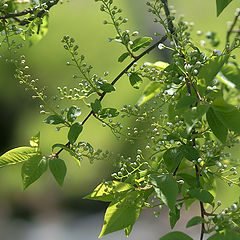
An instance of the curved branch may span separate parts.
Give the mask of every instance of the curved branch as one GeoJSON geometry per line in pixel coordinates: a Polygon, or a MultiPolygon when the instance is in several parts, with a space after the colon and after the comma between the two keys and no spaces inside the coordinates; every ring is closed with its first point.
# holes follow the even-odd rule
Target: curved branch
{"type": "MultiPolygon", "coordinates": [[[[111,85],[115,85],[120,78],[131,68],[134,64],[135,63],[139,60],[144,56],[150,52],[155,48],[161,43],[165,42],[165,41],[167,38],[167,36],[165,35],[158,41],[150,47],[143,52],[138,56],[128,65],[123,69],[111,83],[111,85]]],[[[93,114],[93,113],[92,109],[87,116],[85,118],[82,123],[83,126],[87,121],[93,114]]],[[[99,101],[102,101],[106,94],[106,92],[104,92],[99,99],[99,101]]],[[[64,149],[60,149],[55,155],[57,157],[63,150],[64,149]]],[[[69,142],[65,145],[68,146],[69,146],[70,142],[69,142]]]]}

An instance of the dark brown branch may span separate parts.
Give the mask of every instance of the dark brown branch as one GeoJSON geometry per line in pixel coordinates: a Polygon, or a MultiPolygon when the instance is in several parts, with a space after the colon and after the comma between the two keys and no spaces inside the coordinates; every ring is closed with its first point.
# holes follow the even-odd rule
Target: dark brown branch
{"type": "Polygon", "coordinates": [[[233,22],[230,27],[230,28],[227,33],[226,40],[226,44],[229,44],[230,42],[230,37],[233,32],[234,32],[233,29],[235,26],[237,22],[240,15],[240,11],[238,10],[235,15],[234,21],[233,22]]]}
{"type": "Polygon", "coordinates": [[[23,11],[15,13],[6,13],[2,11],[2,12],[4,15],[5,16],[0,16],[0,20],[6,20],[11,18],[17,21],[21,25],[26,25],[30,22],[37,18],[42,18],[46,13],[46,11],[48,11],[54,6],[58,4],[59,0],[52,0],[48,2],[37,6],[33,8],[27,9],[26,9],[23,11]],[[39,10],[40,10],[37,14],[36,16],[33,16],[27,19],[22,20],[17,17],[20,17],[25,16],[29,14],[34,14],[34,13],[39,10]]]}
{"type": "Polygon", "coordinates": [[[168,5],[168,1],[166,0],[161,0],[162,4],[163,2],[164,7],[164,11],[167,18],[168,28],[171,34],[174,35],[175,33],[173,22],[172,22],[169,9],[168,5]]]}
{"type": "MultiPolygon", "coordinates": [[[[155,48],[161,43],[165,42],[165,41],[167,38],[167,36],[165,35],[157,42],[143,52],[138,56],[126,67],[121,71],[118,75],[111,83],[111,85],[115,85],[116,83],[133,65],[144,56],[150,52],[155,48]]],[[[91,110],[87,116],[85,118],[82,123],[83,126],[87,121],[93,114],[94,112],[91,110]]],[[[101,101],[102,101],[106,94],[106,92],[104,92],[99,99],[101,101]]],[[[57,157],[63,150],[64,149],[60,149],[55,155],[57,157]]],[[[65,145],[68,146],[70,145],[70,142],[69,142],[65,145]]]]}

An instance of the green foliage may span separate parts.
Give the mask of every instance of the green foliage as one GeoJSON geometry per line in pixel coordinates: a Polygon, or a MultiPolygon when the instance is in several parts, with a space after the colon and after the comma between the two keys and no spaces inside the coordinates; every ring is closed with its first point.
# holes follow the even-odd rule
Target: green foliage
{"type": "MultiPolygon", "coordinates": [[[[31,76],[25,57],[18,51],[26,40],[32,45],[46,35],[49,16],[53,6],[59,4],[58,0],[50,1],[32,1],[23,5],[17,1],[0,1],[0,45],[5,46],[12,53],[6,61],[14,64],[16,71],[15,76],[24,87],[33,92],[33,98],[40,102],[40,113],[46,116],[44,122],[59,131],[63,128],[67,129],[67,143],[54,143],[50,155],[43,155],[40,151],[39,141],[40,133],[30,139],[30,147],[21,147],[13,149],[0,156],[0,167],[22,163],[22,180],[24,189],[39,179],[48,168],[59,185],[63,185],[67,170],[65,162],[60,156],[64,150],[79,163],[86,157],[92,163],[100,160],[108,162],[114,169],[110,179],[99,184],[85,199],[105,201],[110,203],[105,214],[103,226],[99,238],[122,229],[128,237],[143,209],[151,209],[157,218],[165,205],[169,210],[170,225],[172,229],[181,217],[181,208],[185,205],[187,210],[195,200],[200,203],[200,215],[188,220],[187,227],[201,224],[201,240],[204,234],[213,233],[208,239],[239,239],[240,203],[236,202],[227,208],[220,211],[216,195],[216,180],[221,179],[230,186],[240,186],[238,175],[239,159],[233,159],[228,151],[232,147],[239,143],[240,128],[239,67],[237,61],[232,61],[239,55],[235,50],[240,47],[239,28],[238,29],[240,11],[236,12],[235,17],[226,35],[226,43],[222,51],[216,49],[222,40],[215,31],[207,33],[206,38],[210,44],[209,48],[200,47],[192,38],[191,33],[193,26],[181,17],[176,17],[174,9],[170,9],[166,0],[147,2],[148,11],[154,15],[154,22],[162,25],[164,32],[154,34],[156,39],[146,36],[139,36],[139,32],[124,29],[128,19],[122,15],[122,9],[115,5],[115,0],[94,0],[100,3],[100,10],[109,17],[103,23],[113,27],[116,35],[108,38],[109,43],[114,41],[124,48],[117,60],[121,63],[130,60],[127,66],[111,81],[107,80],[109,73],[105,71],[101,77],[93,71],[93,66],[87,62],[74,38],[67,35],[62,38],[63,47],[70,56],[67,66],[74,66],[73,83],[63,87],[57,86],[57,96],[47,96],[45,86],[40,90],[36,79],[31,76]],[[82,140],[78,143],[89,117],[93,117],[105,127],[109,128],[120,143],[126,141],[136,153],[129,152],[129,156],[99,149],[95,150],[91,144],[82,140]],[[122,97],[123,108],[105,105],[104,99],[106,95],[113,94],[116,90],[115,85],[125,74],[128,78],[132,87],[138,90],[145,79],[149,81],[137,103],[133,106],[124,103],[125,97],[122,97]],[[170,64],[163,61],[138,63],[156,48],[160,51],[167,49],[171,56],[170,64]],[[127,126],[124,117],[133,119],[133,127],[127,126]],[[88,115],[83,116],[81,109],[89,109],[88,115]],[[170,45],[164,43],[168,38],[170,45]]],[[[187,240],[192,238],[181,232],[171,232],[160,238],[162,240],[187,240]]],[[[219,15],[231,1],[217,0],[217,15],[219,15]]]]}
{"type": "Polygon", "coordinates": [[[217,16],[219,16],[224,9],[226,6],[227,8],[227,5],[231,2],[233,1],[231,0],[216,0],[217,8],[217,16]]]}
{"type": "Polygon", "coordinates": [[[58,158],[52,158],[49,162],[49,167],[54,177],[59,185],[61,186],[63,185],[64,179],[66,175],[67,169],[64,161],[58,158]]]}
{"type": "Polygon", "coordinates": [[[22,177],[23,187],[25,189],[30,185],[40,178],[45,171],[47,170],[48,164],[47,160],[41,155],[36,155],[30,158],[23,164],[21,173],[22,177]]]}
{"type": "Polygon", "coordinates": [[[203,217],[197,216],[195,217],[194,217],[188,221],[188,222],[186,226],[187,228],[190,227],[203,223],[205,223],[205,219],[201,218],[203,217]]]}

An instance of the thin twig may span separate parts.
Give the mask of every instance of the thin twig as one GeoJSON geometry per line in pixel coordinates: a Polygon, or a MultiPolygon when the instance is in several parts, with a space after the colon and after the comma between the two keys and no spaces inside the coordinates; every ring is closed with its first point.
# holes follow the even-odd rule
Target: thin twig
{"type": "Polygon", "coordinates": [[[235,15],[234,21],[233,22],[230,27],[230,28],[227,32],[226,41],[226,45],[230,43],[230,36],[233,32],[233,28],[234,28],[237,22],[240,15],[240,10],[238,10],[235,15]]]}
{"type": "Polygon", "coordinates": [[[12,18],[16,20],[20,25],[26,25],[30,22],[37,18],[42,18],[46,13],[46,11],[50,10],[53,6],[58,4],[59,0],[52,0],[48,2],[29,9],[25,9],[24,11],[13,13],[6,13],[2,11],[0,12],[4,14],[4,16],[0,16],[0,20],[6,20],[12,18]],[[39,9],[43,9],[39,11],[36,16],[28,17],[30,18],[26,19],[22,20],[18,18],[29,14],[32,14],[38,10],[39,9]]]}

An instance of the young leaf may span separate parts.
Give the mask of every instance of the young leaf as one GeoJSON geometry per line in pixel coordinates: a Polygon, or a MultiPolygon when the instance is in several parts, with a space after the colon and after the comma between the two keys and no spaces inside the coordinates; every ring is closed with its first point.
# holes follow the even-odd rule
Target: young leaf
{"type": "Polygon", "coordinates": [[[159,240],[193,240],[193,239],[184,233],[180,232],[176,232],[178,231],[174,232],[171,232],[160,238],[159,240]]]}
{"type": "Polygon", "coordinates": [[[213,109],[210,107],[206,115],[207,121],[210,127],[213,132],[214,135],[223,143],[225,143],[227,138],[228,132],[228,130],[217,117],[213,109]]]}
{"type": "Polygon", "coordinates": [[[92,193],[84,197],[84,199],[98,200],[101,201],[109,202],[114,200],[118,195],[119,197],[119,193],[123,193],[130,190],[134,188],[132,185],[127,183],[115,181],[109,181],[111,182],[103,183],[102,183],[96,187],[92,193]]]}
{"type": "Polygon", "coordinates": [[[199,224],[207,222],[205,220],[205,219],[199,216],[196,216],[194,217],[188,221],[187,225],[185,226],[188,228],[199,224]]]}
{"type": "Polygon", "coordinates": [[[29,147],[20,147],[11,150],[5,153],[1,156],[0,157],[0,167],[4,167],[9,165],[18,164],[16,163],[21,163],[28,160],[32,157],[39,154],[36,150],[35,148],[29,147]]]}
{"type": "Polygon", "coordinates": [[[108,93],[113,92],[111,91],[115,91],[115,87],[109,83],[104,83],[100,85],[100,89],[105,92],[108,93]]]}
{"type": "Polygon", "coordinates": [[[47,169],[47,160],[40,155],[36,155],[30,158],[23,164],[21,172],[23,184],[23,188],[25,189],[30,185],[40,178],[42,175],[47,169]]]}
{"type": "Polygon", "coordinates": [[[77,117],[81,115],[81,109],[76,106],[72,106],[68,109],[70,110],[67,112],[67,118],[69,122],[73,122],[75,121],[77,117]]]}
{"type": "Polygon", "coordinates": [[[210,204],[212,203],[214,199],[213,195],[209,192],[203,189],[195,188],[197,189],[190,189],[189,191],[189,195],[194,198],[196,198],[201,201],[205,203],[209,203],[210,204]]]}
{"type": "Polygon", "coordinates": [[[49,167],[55,179],[61,187],[63,185],[64,179],[66,175],[67,169],[64,161],[58,158],[54,158],[49,161],[49,167]]]}
{"type": "Polygon", "coordinates": [[[233,0],[216,0],[217,10],[217,15],[218,17],[225,8],[226,6],[227,8],[228,4],[233,0]]]}
{"type": "Polygon", "coordinates": [[[104,220],[104,224],[102,228],[102,230],[99,236],[99,238],[100,238],[110,233],[129,227],[129,225],[133,225],[135,223],[139,216],[141,211],[137,203],[142,197],[139,191],[134,191],[132,192],[122,199],[112,202],[107,209],[105,215],[104,220]]]}
{"type": "Polygon", "coordinates": [[[176,148],[171,148],[166,151],[163,155],[164,162],[165,162],[167,169],[169,172],[173,173],[177,167],[180,163],[183,157],[183,155],[179,148],[175,147],[176,148]]]}
{"type": "Polygon", "coordinates": [[[128,52],[123,53],[118,59],[118,62],[123,62],[129,55],[130,57],[130,53],[128,52]]]}
{"type": "Polygon", "coordinates": [[[35,136],[31,137],[30,142],[30,146],[37,149],[38,150],[39,150],[39,146],[40,136],[40,132],[38,132],[35,136]]]}
{"type": "Polygon", "coordinates": [[[151,175],[151,182],[155,191],[157,195],[163,202],[165,204],[169,207],[170,210],[174,211],[175,209],[175,205],[178,194],[178,185],[176,181],[171,174],[157,175],[159,174],[155,174],[151,175]]]}
{"type": "Polygon", "coordinates": [[[100,112],[102,108],[101,103],[99,99],[96,99],[94,103],[91,103],[91,107],[94,113],[98,114],[99,112],[99,110],[100,112]]]}
{"type": "Polygon", "coordinates": [[[152,41],[152,38],[150,37],[144,37],[140,38],[137,38],[137,39],[133,41],[133,43],[130,47],[134,53],[135,52],[137,51],[141,48],[144,48],[148,46],[149,46],[152,41]]]}
{"type": "Polygon", "coordinates": [[[130,74],[129,79],[131,84],[134,88],[139,89],[139,87],[143,81],[141,77],[138,77],[140,76],[136,73],[134,72],[130,74]]]}
{"type": "Polygon", "coordinates": [[[144,90],[143,94],[139,100],[138,103],[138,105],[142,105],[144,103],[148,101],[152,98],[157,94],[159,93],[163,85],[163,84],[155,82],[150,82],[146,87],[144,90]]]}
{"type": "Polygon", "coordinates": [[[70,128],[68,134],[68,139],[71,144],[73,144],[75,142],[82,131],[83,127],[81,123],[79,122],[77,122],[73,124],[70,128]]]}
{"type": "Polygon", "coordinates": [[[117,117],[119,115],[119,111],[117,109],[113,108],[104,108],[99,114],[100,117],[104,119],[105,118],[109,117],[110,118],[117,117]]]}
{"type": "Polygon", "coordinates": [[[45,123],[50,124],[56,125],[59,124],[64,123],[64,121],[60,116],[56,115],[51,115],[46,119],[44,121],[45,123]]]}
{"type": "Polygon", "coordinates": [[[190,106],[195,104],[198,100],[196,97],[192,96],[185,96],[181,98],[178,102],[176,106],[176,110],[183,108],[188,108],[190,106]]]}
{"type": "Polygon", "coordinates": [[[185,111],[184,115],[184,119],[187,127],[187,133],[189,134],[194,126],[202,117],[207,111],[209,107],[208,105],[199,105],[198,107],[194,107],[185,111]]]}

